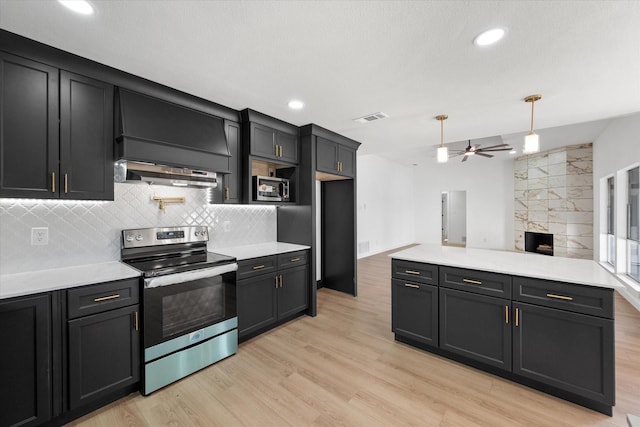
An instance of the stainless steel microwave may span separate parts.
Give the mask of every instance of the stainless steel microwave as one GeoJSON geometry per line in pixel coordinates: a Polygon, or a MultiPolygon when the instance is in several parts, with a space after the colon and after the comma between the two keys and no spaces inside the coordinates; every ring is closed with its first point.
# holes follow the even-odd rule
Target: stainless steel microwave
{"type": "Polygon", "coordinates": [[[290,187],[289,180],[283,178],[262,176],[253,176],[253,182],[254,200],[261,201],[289,201],[289,191],[290,187]]]}

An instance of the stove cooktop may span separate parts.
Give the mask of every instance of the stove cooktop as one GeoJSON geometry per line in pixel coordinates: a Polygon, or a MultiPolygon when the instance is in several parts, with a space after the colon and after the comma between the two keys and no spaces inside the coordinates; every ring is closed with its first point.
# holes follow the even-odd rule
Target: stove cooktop
{"type": "Polygon", "coordinates": [[[200,252],[183,255],[168,256],[160,258],[149,258],[137,260],[124,260],[128,265],[142,272],[145,278],[177,273],[212,267],[233,263],[237,260],[231,256],[210,252],[200,252]]]}

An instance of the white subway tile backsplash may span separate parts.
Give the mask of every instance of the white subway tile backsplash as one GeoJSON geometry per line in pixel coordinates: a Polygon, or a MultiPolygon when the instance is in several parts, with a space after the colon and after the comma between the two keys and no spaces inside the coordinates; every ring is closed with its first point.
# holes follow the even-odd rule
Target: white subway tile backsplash
{"type": "Polygon", "coordinates": [[[114,202],[101,202],[0,199],[0,274],[4,274],[60,267],[120,260],[121,229],[186,225],[208,225],[210,234],[209,249],[277,241],[277,215],[275,206],[223,205],[208,205],[205,190],[140,184],[116,183],[114,202]],[[49,244],[45,246],[30,246],[31,227],[49,227],[49,244]],[[158,202],[151,200],[154,195],[166,197],[185,197],[185,204],[168,204],[164,212],[158,208],[158,202]]]}

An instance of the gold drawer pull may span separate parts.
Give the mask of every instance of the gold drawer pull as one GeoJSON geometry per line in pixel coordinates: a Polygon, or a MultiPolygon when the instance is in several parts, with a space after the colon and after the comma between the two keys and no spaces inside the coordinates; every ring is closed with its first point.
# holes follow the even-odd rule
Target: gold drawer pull
{"type": "Polygon", "coordinates": [[[56,192],[55,185],[55,172],[51,172],[51,179],[52,193],[54,193],[56,192]]]}
{"type": "Polygon", "coordinates": [[[68,175],[66,172],[64,175],[64,192],[67,193],[68,193],[68,175]]]}
{"type": "Polygon", "coordinates": [[[404,286],[407,287],[419,289],[419,286],[417,285],[405,283],[404,286]]]}
{"type": "Polygon", "coordinates": [[[135,330],[138,331],[139,331],[139,320],[138,313],[136,310],[135,315],[135,330]]]}
{"type": "Polygon", "coordinates": [[[405,270],[405,273],[415,275],[419,275],[422,274],[418,271],[409,270],[405,270]]]}
{"type": "Polygon", "coordinates": [[[300,261],[300,258],[294,258],[290,259],[290,262],[295,262],[300,261]]]}
{"type": "Polygon", "coordinates": [[[95,297],[94,302],[100,302],[109,300],[116,299],[120,297],[120,294],[116,294],[112,295],[103,297],[96,298],[95,297]]]}
{"type": "Polygon", "coordinates": [[[509,307],[507,306],[505,306],[505,323],[508,324],[509,324],[509,307]]]}
{"type": "Polygon", "coordinates": [[[519,310],[517,307],[515,310],[515,326],[518,327],[519,325],[519,310]]]}
{"type": "Polygon", "coordinates": [[[463,282],[472,284],[481,285],[482,285],[482,282],[480,281],[469,279],[465,279],[467,278],[463,279],[463,282]]]}
{"type": "Polygon", "coordinates": [[[261,269],[265,267],[265,265],[257,265],[252,267],[253,270],[257,270],[261,269]]]}
{"type": "Polygon", "coordinates": [[[549,298],[558,299],[567,301],[571,301],[574,299],[571,297],[547,293],[546,296],[549,298]]]}

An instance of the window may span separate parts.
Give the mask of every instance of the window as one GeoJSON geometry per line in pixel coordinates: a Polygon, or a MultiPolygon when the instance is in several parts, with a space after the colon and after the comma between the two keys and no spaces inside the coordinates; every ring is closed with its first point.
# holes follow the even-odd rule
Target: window
{"type": "Polygon", "coordinates": [[[639,257],[640,245],[639,229],[640,191],[640,167],[628,170],[628,186],[627,190],[628,194],[627,214],[627,254],[628,264],[627,268],[628,274],[636,280],[640,282],[640,261],[639,257]]]}
{"type": "Polygon", "coordinates": [[[616,244],[615,239],[615,196],[614,198],[615,188],[614,177],[607,178],[607,262],[615,267],[615,248],[616,244]]]}

